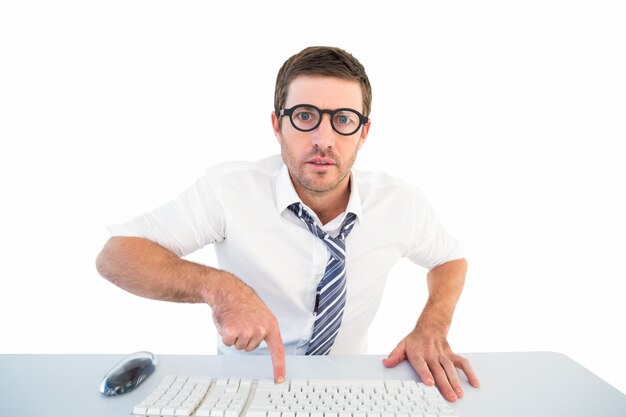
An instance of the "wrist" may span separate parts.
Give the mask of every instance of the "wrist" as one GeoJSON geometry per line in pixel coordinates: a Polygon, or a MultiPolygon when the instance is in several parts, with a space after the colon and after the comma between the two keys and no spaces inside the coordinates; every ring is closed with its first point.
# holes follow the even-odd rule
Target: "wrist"
{"type": "Polygon", "coordinates": [[[203,281],[199,290],[202,301],[212,308],[217,304],[218,304],[220,299],[223,298],[223,293],[227,291],[225,287],[228,286],[228,280],[227,273],[213,268],[208,267],[203,275],[203,281]]]}
{"type": "Polygon", "coordinates": [[[442,313],[428,309],[424,309],[416,324],[415,329],[417,331],[431,333],[436,333],[447,336],[450,327],[451,321],[447,314],[442,313]]]}
{"type": "Polygon", "coordinates": [[[237,277],[233,274],[229,272],[212,268],[209,268],[203,285],[200,290],[200,296],[204,302],[213,308],[225,303],[230,304],[233,298],[250,288],[237,277]]]}

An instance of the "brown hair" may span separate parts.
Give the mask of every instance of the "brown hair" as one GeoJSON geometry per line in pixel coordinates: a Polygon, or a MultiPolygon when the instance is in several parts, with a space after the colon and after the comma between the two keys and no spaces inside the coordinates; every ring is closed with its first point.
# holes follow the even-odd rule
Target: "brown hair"
{"type": "Polygon", "coordinates": [[[372,97],[371,87],[364,67],[354,56],[339,48],[333,47],[314,46],[306,48],[288,59],[279,70],[276,81],[274,104],[277,116],[284,106],[286,101],[289,86],[292,80],[301,75],[318,75],[335,77],[359,82],[361,86],[363,99],[363,114],[369,117],[372,97]]]}

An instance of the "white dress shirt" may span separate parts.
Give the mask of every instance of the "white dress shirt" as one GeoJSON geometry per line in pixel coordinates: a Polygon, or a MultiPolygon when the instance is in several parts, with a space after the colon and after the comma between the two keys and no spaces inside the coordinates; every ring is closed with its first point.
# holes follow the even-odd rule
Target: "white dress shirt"
{"type": "MultiPolygon", "coordinates": [[[[253,288],[278,319],[286,354],[304,354],[314,323],[313,311],[317,286],[324,274],[329,255],[327,248],[287,207],[294,202],[301,202],[293,186],[287,169],[280,156],[276,155],[256,162],[231,162],[212,167],[188,189],[172,201],[124,224],[108,226],[112,235],[142,237],[155,242],[180,256],[184,256],[209,244],[214,244],[220,269],[233,273],[253,288]]],[[[347,297],[341,326],[330,354],[358,354],[367,352],[367,332],[380,304],[388,272],[398,259],[404,257],[429,270],[448,261],[463,258],[462,249],[458,242],[444,230],[431,208],[417,189],[384,173],[353,170],[351,174],[351,193],[346,211],[323,227],[313,211],[304,206],[323,230],[335,237],[347,212],[357,214],[357,222],[346,240],[346,263],[347,297]]],[[[246,353],[224,345],[218,339],[218,350],[222,353],[246,353]]],[[[265,342],[253,353],[268,354],[265,342]]]]}

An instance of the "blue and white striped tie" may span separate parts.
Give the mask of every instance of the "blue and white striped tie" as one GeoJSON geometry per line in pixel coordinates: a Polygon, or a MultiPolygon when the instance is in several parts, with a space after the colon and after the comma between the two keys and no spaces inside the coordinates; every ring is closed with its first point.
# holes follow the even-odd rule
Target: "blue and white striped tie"
{"type": "Polygon", "coordinates": [[[310,231],[324,242],[330,253],[330,257],[328,261],[324,275],[317,288],[315,308],[314,312],[315,318],[313,332],[306,351],[306,355],[325,355],[329,353],[340,327],[346,300],[345,247],[345,240],[355,224],[356,217],[355,213],[348,213],[341,227],[339,235],[334,238],[323,231],[316,225],[312,217],[305,211],[300,203],[293,203],[288,208],[302,220],[310,231]]]}

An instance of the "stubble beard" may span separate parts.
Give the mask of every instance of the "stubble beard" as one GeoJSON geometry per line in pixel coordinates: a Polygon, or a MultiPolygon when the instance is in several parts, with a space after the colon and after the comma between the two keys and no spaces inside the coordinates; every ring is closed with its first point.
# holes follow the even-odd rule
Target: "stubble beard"
{"type": "Polygon", "coordinates": [[[339,186],[350,173],[356,158],[358,150],[354,150],[347,164],[344,164],[330,148],[324,151],[317,147],[313,148],[309,154],[304,157],[302,161],[298,161],[285,146],[282,151],[283,159],[287,165],[293,181],[294,181],[308,192],[315,195],[322,196],[330,193],[339,187],[339,186]],[[335,164],[334,166],[338,173],[337,177],[328,183],[321,182],[316,180],[332,174],[323,172],[317,173],[305,173],[306,166],[304,161],[316,156],[332,159],[335,164]]]}

